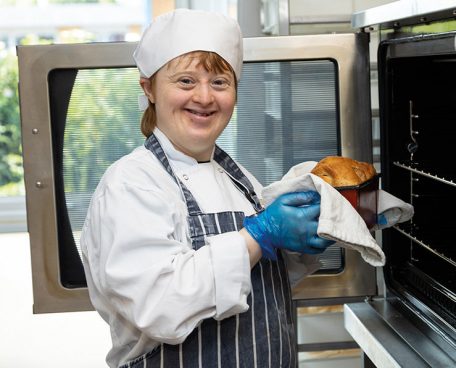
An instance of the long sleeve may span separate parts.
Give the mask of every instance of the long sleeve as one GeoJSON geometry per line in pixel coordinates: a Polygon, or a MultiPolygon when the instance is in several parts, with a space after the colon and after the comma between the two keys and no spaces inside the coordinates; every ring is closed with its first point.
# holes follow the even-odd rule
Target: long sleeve
{"type": "Polygon", "coordinates": [[[118,313],[128,322],[154,340],[173,344],[181,342],[203,319],[213,317],[220,319],[244,311],[248,308],[246,298],[250,291],[249,260],[243,240],[236,231],[213,237],[208,245],[196,251],[192,249],[186,235],[186,219],[182,203],[175,200],[172,193],[121,184],[112,184],[105,187],[92,201],[91,210],[87,219],[81,243],[95,291],[91,295],[95,306],[103,310],[109,303],[110,313],[118,313]]]}

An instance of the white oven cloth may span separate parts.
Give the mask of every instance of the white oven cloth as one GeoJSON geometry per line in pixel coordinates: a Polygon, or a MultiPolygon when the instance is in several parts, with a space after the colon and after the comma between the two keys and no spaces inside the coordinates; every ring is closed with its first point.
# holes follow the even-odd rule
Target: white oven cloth
{"type": "Polygon", "coordinates": [[[398,223],[402,223],[411,219],[414,213],[414,207],[398,198],[383,190],[379,190],[378,193],[377,205],[377,209],[378,215],[383,214],[383,218],[380,217],[379,223],[374,226],[372,230],[379,230],[390,227],[398,223]]]}
{"type": "MultiPolygon", "coordinates": [[[[333,187],[317,176],[310,173],[317,162],[307,161],[291,168],[280,181],[275,182],[263,188],[262,197],[265,206],[269,205],[274,199],[283,194],[290,192],[313,190],[319,192],[321,199],[321,205],[319,223],[317,232],[319,236],[336,241],[338,246],[358,251],[366,262],[374,266],[383,266],[385,262],[385,256],[382,250],[373,237],[362,218],[349,202],[333,187]]],[[[388,193],[379,189],[378,204],[379,214],[383,213],[386,219],[385,224],[377,227],[377,229],[385,228],[410,219],[413,215],[413,207],[388,193]]]]}

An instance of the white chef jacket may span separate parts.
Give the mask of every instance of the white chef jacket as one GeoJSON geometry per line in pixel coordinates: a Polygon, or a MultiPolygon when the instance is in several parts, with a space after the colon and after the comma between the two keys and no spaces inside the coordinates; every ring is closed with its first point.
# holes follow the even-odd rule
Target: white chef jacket
{"type": "MultiPolygon", "coordinates": [[[[247,297],[250,292],[250,264],[248,252],[242,236],[237,232],[230,232],[209,237],[207,246],[202,247],[196,251],[192,249],[187,223],[187,208],[180,189],[152,152],[141,146],[116,162],[106,171],[93,195],[84,225],[80,241],[90,297],[93,305],[110,327],[113,346],[107,357],[109,367],[115,367],[154,349],[161,343],[180,344],[204,318],[222,319],[248,310],[247,297]]],[[[248,215],[255,213],[252,205],[233,183],[222,167],[212,160],[202,164],[177,150],[157,127],[154,133],[162,146],[175,173],[193,195],[201,210],[206,213],[230,211],[241,211],[248,215]]],[[[261,193],[261,185],[253,176],[240,166],[254,187],[257,194],[261,193]]],[[[295,267],[301,276],[309,272],[307,267],[295,267]]],[[[295,265],[298,257],[294,255],[294,261],[288,264],[295,265]]]]}

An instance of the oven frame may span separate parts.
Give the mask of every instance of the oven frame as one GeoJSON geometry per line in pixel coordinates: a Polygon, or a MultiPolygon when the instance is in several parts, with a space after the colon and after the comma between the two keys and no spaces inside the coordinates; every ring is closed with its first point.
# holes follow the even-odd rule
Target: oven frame
{"type": "MultiPolygon", "coordinates": [[[[455,329],[425,301],[410,291],[403,281],[394,280],[388,261],[383,271],[385,280],[385,297],[369,299],[361,303],[352,303],[344,305],[344,326],[363,351],[363,367],[387,366],[396,367],[454,367],[456,362],[456,342],[454,338],[455,329]]],[[[392,187],[394,178],[390,175],[392,164],[389,150],[394,143],[389,145],[384,141],[388,135],[387,129],[392,124],[388,117],[389,108],[385,102],[387,93],[386,76],[386,65],[387,57],[394,58],[446,55],[455,55],[456,27],[432,27],[437,23],[453,22],[456,11],[456,4],[452,1],[425,2],[417,0],[395,2],[367,10],[353,15],[352,22],[353,27],[371,31],[378,30],[381,41],[378,50],[380,110],[381,128],[381,160],[383,188],[388,192],[392,187]]],[[[388,229],[382,234],[385,253],[391,262],[395,246],[390,239],[395,229],[388,229]]],[[[415,172],[415,174],[427,176],[426,172],[415,172]]]]}
{"type": "MultiPolygon", "coordinates": [[[[381,100],[381,116],[383,121],[381,125],[382,146],[382,163],[383,186],[386,191],[390,191],[394,186],[394,177],[391,173],[394,165],[406,168],[399,163],[395,163],[390,156],[390,147],[395,144],[386,141],[390,135],[388,130],[391,125],[391,107],[386,97],[390,87],[387,83],[387,75],[390,71],[388,64],[388,60],[411,58],[449,56],[456,57],[455,43],[456,39],[456,30],[453,31],[415,35],[399,36],[384,40],[379,47],[379,85],[381,100]]],[[[425,336],[448,354],[452,359],[456,360],[456,353],[455,328],[437,312],[437,308],[431,306],[432,299],[429,295],[427,299],[419,296],[413,289],[418,285],[407,286],[407,282],[398,277],[395,277],[392,257],[392,250],[396,245],[391,232],[399,230],[402,234],[420,243],[420,241],[398,227],[397,229],[388,229],[383,235],[385,254],[390,257],[390,261],[386,264],[383,270],[386,287],[386,304],[403,315],[409,320],[413,321],[414,326],[425,332],[425,336]]],[[[424,273],[420,280],[425,280],[430,289],[438,289],[447,300],[453,299],[443,286],[439,285],[439,280],[432,279],[424,273]]],[[[453,182],[420,170],[415,169],[413,173],[419,177],[427,176],[436,182],[443,182],[447,185],[455,186],[453,182]]],[[[388,314],[384,314],[382,318],[389,319],[388,314]]],[[[426,294],[425,288],[422,287],[421,291],[426,294]]],[[[452,270],[454,270],[454,261],[452,261],[452,270]]]]}
{"type": "MultiPolygon", "coordinates": [[[[87,288],[66,288],[61,284],[59,274],[57,212],[56,203],[48,78],[49,73],[56,69],[77,68],[102,68],[131,67],[135,65],[132,55],[137,43],[132,42],[61,45],[17,46],[19,65],[19,86],[28,230],[30,237],[34,302],[34,313],[62,312],[92,310],[87,288]]],[[[244,39],[244,62],[267,61],[332,59],[337,65],[341,155],[364,161],[372,162],[372,135],[370,101],[369,52],[369,35],[364,33],[250,38],[244,39]]],[[[377,295],[376,270],[362,259],[358,252],[345,250],[345,269],[338,274],[326,275],[314,275],[306,278],[293,289],[293,299],[356,298],[377,295]]]]}

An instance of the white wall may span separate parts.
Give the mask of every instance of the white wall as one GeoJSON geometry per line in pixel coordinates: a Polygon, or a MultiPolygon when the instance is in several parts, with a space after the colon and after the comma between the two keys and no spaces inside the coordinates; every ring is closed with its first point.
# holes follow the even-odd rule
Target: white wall
{"type": "Polygon", "coordinates": [[[1,328],[0,341],[0,367],[29,368],[33,367],[40,368],[95,368],[106,367],[105,357],[111,345],[108,326],[99,316],[96,312],[63,313],[32,315],[33,304],[29,240],[27,233],[12,233],[8,234],[0,234],[0,324],[1,328]]]}
{"type": "Polygon", "coordinates": [[[289,2],[290,16],[293,17],[306,16],[304,17],[317,16],[348,15],[351,16],[352,13],[385,4],[393,2],[398,0],[336,0],[338,1],[330,0],[290,0],[289,2]]]}
{"type": "Polygon", "coordinates": [[[49,4],[45,1],[41,5],[35,6],[18,5],[14,6],[0,6],[0,41],[6,42],[7,49],[14,49],[18,40],[28,35],[34,34],[43,37],[52,37],[55,42],[62,42],[60,38],[62,30],[80,29],[93,34],[94,39],[98,41],[110,41],[110,35],[127,34],[146,23],[147,16],[144,4],[146,0],[123,0],[116,4],[49,4]]]}

